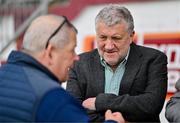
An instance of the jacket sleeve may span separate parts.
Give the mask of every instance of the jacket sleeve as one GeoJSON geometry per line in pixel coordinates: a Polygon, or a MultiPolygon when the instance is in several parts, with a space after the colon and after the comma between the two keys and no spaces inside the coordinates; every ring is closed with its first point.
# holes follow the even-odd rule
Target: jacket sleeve
{"type": "Polygon", "coordinates": [[[148,66],[148,77],[147,82],[143,82],[147,84],[145,89],[141,94],[137,95],[123,94],[124,95],[117,96],[113,94],[106,94],[102,93],[97,96],[95,104],[97,112],[98,111],[104,111],[108,109],[110,109],[114,111],[120,111],[123,115],[126,120],[131,121],[140,121],[144,119],[152,117],[153,119],[153,116],[159,114],[161,111],[165,100],[167,89],[167,56],[162,53],[158,55],[157,55],[155,59],[152,60],[148,66]]]}
{"type": "Polygon", "coordinates": [[[86,85],[86,81],[85,77],[79,77],[79,75],[83,75],[84,74],[80,71],[82,70],[76,69],[78,68],[78,64],[75,63],[74,68],[71,68],[69,72],[69,78],[67,82],[66,90],[79,101],[80,101],[81,104],[84,99],[85,99],[86,87],[87,83],[86,85]],[[79,78],[81,78],[81,82],[83,83],[79,83],[79,78]]]}
{"type": "MultiPolygon", "coordinates": [[[[47,94],[43,98],[40,103],[36,114],[36,121],[39,122],[74,122],[83,123],[87,123],[89,122],[89,118],[86,113],[85,109],[79,104],[80,103],[68,94],[68,93],[61,89],[56,89],[51,91],[47,94]]],[[[108,120],[103,123],[117,123],[116,121],[112,120],[108,120]]]]}
{"type": "Polygon", "coordinates": [[[89,120],[88,116],[87,116],[86,112],[82,106],[72,97],[66,92],[62,89],[56,89],[52,90],[45,95],[41,101],[38,108],[36,118],[38,122],[88,122],[89,120]]]}
{"type": "Polygon", "coordinates": [[[165,115],[168,121],[171,122],[180,122],[180,92],[178,92],[173,96],[171,97],[166,106],[166,108],[165,115]]]}

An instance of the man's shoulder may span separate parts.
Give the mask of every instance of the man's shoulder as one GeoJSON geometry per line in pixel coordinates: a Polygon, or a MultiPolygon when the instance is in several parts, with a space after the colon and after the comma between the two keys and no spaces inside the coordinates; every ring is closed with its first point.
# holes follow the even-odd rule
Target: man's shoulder
{"type": "Polygon", "coordinates": [[[137,49],[144,55],[152,56],[153,55],[159,55],[166,56],[165,53],[164,53],[158,49],[152,48],[152,47],[137,45],[133,46],[137,48],[135,49],[137,49]]]}
{"type": "Polygon", "coordinates": [[[94,58],[99,58],[98,50],[97,49],[93,49],[95,50],[92,50],[88,52],[86,52],[79,54],[80,58],[80,61],[88,60],[94,58]]]}
{"type": "Polygon", "coordinates": [[[93,50],[86,52],[82,52],[84,53],[78,54],[82,57],[86,57],[98,54],[98,50],[97,49],[93,49],[93,50]]]}

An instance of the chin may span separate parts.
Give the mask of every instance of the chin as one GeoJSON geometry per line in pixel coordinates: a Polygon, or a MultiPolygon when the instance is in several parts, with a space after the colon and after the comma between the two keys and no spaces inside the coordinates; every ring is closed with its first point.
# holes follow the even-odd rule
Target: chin
{"type": "Polygon", "coordinates": [[[61,84],[66,82],[68,80],[64,80],[60,82],[62,83],[61,84]]]}
{"type": "Polygon", "coordinates": [[[106,62],[110,65],[112,66],[117,65],[118,62],[117,61],[107,60],[106,62]]]}
{"type": "Polygon", "coordinates": [[[59,79],[60,83],[63,83],[67,81],[67,76],[61,76],[57,79],[59,79]]]}
{"type": "Polygon", "coordinates": [[[65,78],[63,79],[61,79],[60,82],[63,83],[67,81],[67,79],[65,78]]]}
{"type": "Polygon", "coordinates": [[[111,58],[106,58],[105,61],[109,64],[116,64],[117,62],[117,61],[111,58]]]}

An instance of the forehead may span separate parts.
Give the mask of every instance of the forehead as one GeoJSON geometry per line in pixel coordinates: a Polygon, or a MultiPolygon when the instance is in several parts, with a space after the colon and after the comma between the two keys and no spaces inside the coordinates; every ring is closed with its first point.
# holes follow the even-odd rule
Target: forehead
{"type": "MultiPolygon", "coordinates": [[[[123,20],[119,21],[112,23],[114,22],[108,22],[110,21],[106,22],[102,20],[101,20],[96,23],[96,27],[102,26],[103,24],[103,26],[112,27],[118,25],[123,25],[128,26],[128,24],[125,20],[121,19],[123,20]]],[[[112,19],[112,21],[113,21],[113,20],[112,19]]]]}
{"type": "Polygon", "coordinates": [[[96,31],[98,34],[101,33],[122,33],[126,32],[128,28],[126,27],[128,27],[126,22],[124,22],[116,24],[109,26],[102,22],[100,23],[98,23],[96,30],[96,31]]]}

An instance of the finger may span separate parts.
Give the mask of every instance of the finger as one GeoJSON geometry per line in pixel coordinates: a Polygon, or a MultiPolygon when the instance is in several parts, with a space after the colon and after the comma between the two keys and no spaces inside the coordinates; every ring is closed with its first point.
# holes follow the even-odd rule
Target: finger
{"type": "Polygon", "coordinates": [[[122,114],[119,112],[115,112],[111,114],[114,116],[121,116],[122,118],[122,114]]]}
{"type": "Polygon", "coordinates": [[[83,101],[82,106],[85,107],[86,107],[87,103],[86,105],[86,101],[87,100],[83,101]]]}

